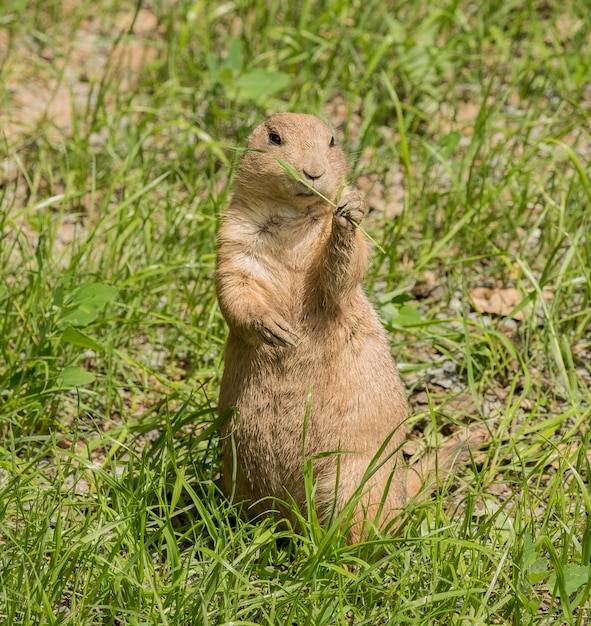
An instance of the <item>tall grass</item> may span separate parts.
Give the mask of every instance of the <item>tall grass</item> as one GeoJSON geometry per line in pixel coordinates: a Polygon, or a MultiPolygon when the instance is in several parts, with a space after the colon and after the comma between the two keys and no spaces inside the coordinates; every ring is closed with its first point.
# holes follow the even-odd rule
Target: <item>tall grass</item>
{"type": "Polygon", "coordinates": [[[591,280],[590,203],[591,17],[581,3],[423,1],[346,3],[340,0],[290,2],[84,2],[10,0],[0,6],[0,329],[0,622],[8,624],[587,624],[590,618],[591,558],[590,440],[591,280]],[[351,160],[352,179],[383,185],[368,191],[375,207],[363,226],[377,243],[366,285],[391,335],[413,408],[408,428],[417,448],[430,448],[463,424],[487,424],[492,441],[425,503],[410,505],[400,534],[348,547],[337,526],[323,529],[304,511],[299,528],[241,522],[220,492],[216,402],[226,330],[215,300],[213,273],[217,220],[227,198],[234,154],[256,122],[280,109],[315,113],[334,123],[351,160]],[[478,312],[473,296],[475,287],[517,289],[523,319],[478,312]],[[451,361],[453,373],[444,386],[437,371],[451,361]]]}

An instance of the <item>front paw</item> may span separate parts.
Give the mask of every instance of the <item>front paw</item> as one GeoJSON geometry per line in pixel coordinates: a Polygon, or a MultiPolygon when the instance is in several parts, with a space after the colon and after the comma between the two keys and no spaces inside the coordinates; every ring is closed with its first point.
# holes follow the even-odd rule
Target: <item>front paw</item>
{"type": "Polygon", "coordinates": [[[284,320],[280,318],[274,318],[270,315],[265,315],[255,323],[254,328],[257,335],[262,341],[270,345],[282,347],[296,347],[299,341],[299,337],[290,325],[284,320]]]}
{"type": "Polygon", "coordinates": [[[334,216],[338,225],[344,228],[352,228],[361,222],[367,212],[367,206],[364,195],[358,190],[351,188],[345,188],[342,193],[338,201],[338,206],[334,216]]]}

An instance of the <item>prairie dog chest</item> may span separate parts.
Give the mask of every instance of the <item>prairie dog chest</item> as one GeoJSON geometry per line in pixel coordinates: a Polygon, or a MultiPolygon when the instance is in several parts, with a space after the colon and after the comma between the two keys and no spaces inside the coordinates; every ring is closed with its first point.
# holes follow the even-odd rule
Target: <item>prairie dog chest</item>
{"type": "Polygon", "coordinates": [[[306,214],[291,216],[271,216],[237,224],[227,229],[228,239],[234,242],[237,258],[251,274],[268,280],[274,276],[284,282],[301,279],[309,274],[309,270],[319,261],[320,253],[330,234],[330,218],[306,214]]]}

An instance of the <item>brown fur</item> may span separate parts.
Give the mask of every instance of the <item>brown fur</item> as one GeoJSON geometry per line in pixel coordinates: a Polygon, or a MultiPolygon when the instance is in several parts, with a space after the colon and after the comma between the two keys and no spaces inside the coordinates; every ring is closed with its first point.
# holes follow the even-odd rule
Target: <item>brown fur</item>
{"type": "MultiPolygon", "coordinates": [[[[342,150],[333,143],[331,129],[314,116],[286,113],[272,117],[254,129],[247,146],[258,151],[244,151],[235,179],[232,198],[224,214],[219,234],[216,276],[218,300],[229,329],[218,411],[235,411],[222,429],[224,491],[237,502],[247,502],[246,513],[252,518],[274,507],[269,497],[285,501],[290,495],[301,510],[307,509],[302,472],[304,459],[314,459],[315,506],[320,522],[325,522],[361,488],[363,493],[349,535],[350,542],[361,538],[363,518],[384,527],[400,512],[408,498],[400,446],[404,442],[407,407],[404,388],[390,353],[389,342],[376,314],[359,284],[367,265],[368,252],[364,236],[344,215],[360,223],[367,210],[362,194],[345,186],[346,162],[342,150]],[[275,157],[286,163],[327,199],[338,203],[339,211],[292,177],[275,157]],[[362,484],[369,465],[387,438],[391,437],[380,459],[381,467],[362,484]],[[309,420],[303,449],[304,420],[309,407],[309,420]]],[[[422,484],[412,475],[412,496],[422,484]]],[[[281,514],[292,519],[289,509],[279,506],[281,514]]]]}

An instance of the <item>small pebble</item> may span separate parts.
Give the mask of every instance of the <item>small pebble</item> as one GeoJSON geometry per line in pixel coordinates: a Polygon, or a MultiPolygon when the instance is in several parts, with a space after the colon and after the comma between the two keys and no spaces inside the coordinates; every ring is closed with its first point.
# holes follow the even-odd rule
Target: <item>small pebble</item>
{"type": "Polygon", "coordinates": [[[457,365],[454,361],[448,360],[443,363],[442,369],[444,374],[444,375],[448,377],[449,378],[454,377],[457,371],[457,365]]]}

